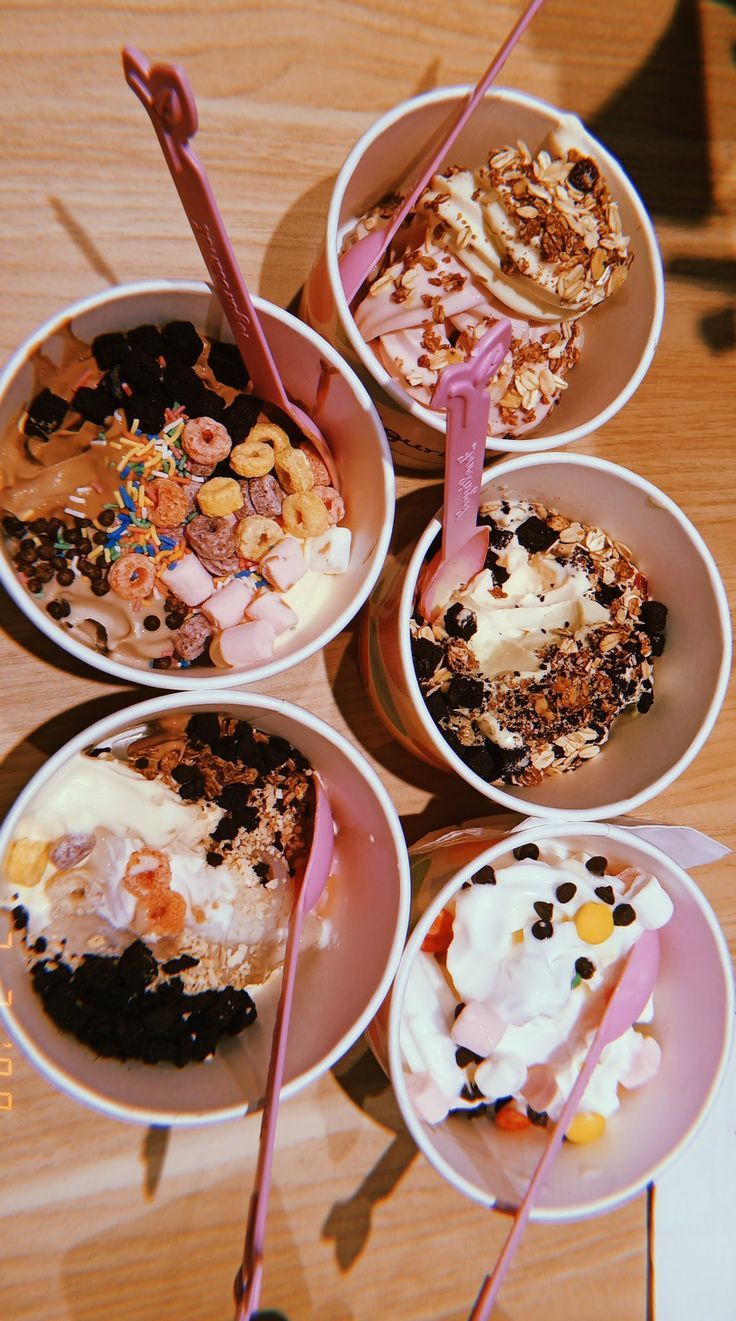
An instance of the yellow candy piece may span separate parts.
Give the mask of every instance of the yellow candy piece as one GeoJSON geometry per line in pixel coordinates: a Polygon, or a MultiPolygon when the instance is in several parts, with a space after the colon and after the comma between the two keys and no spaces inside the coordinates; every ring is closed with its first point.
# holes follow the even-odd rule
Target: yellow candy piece
{"type": "Polygon", "coordinates": [[[238,482],[231,478],[223,477],[217,477],[211,479],[200,486],[197,495],[197,502],[203,514],[215,517],[222,517],[235,512],[242,507],[244,502],[242,492],[238,482]]]}
{"type": "Polygon", "coordinates": [[[311,490],[285,496],[282,507],[282,518],[287,533],[300,539],[321,535],[327,531],[330,525],[328,512],[322,500],[311,490]]]}
{"type": "Polygon", "coordinates": [[[604,1132],[606,1125],[605,1117],[596,1112],[579,1112],[573,1119],[565,1135],[568,1141],[581,1145],[597,1140],[604,1132]]]}
{"type": "Polygon", "coordinates": [[[280,540],[284,538],[284,532],[280,525],[274,520],[260,515],[252,515],[243,519],[238,523],[235,533],[238,552],[244,559],[259,562],[267,552],[280,540]]]}
{"type": "Polygon", "coordinates": [[[276,475],[281,486],[287,494],[301,493],[310,490],[314,485],[314,476],[312,468],[305,454],[298,450],[293,449],[276,455],[275,468],[276,475]]]}
{"type": "Polygon", "coordinates": [[[39,884],[46,868],[48,857],[48,845],[45,841],[22,838],[17,840],[11,845],[6,858],[5,869],[7,880],[11,886],[33,887],[39,884]]]}
{"type": "Polygon", "coordinates": [[[578,936],[582,941],[594,945],[602,943],[609,938],[614,928],[612,907],[607,904],[590,901],[583,904],[577,911],[574,919],[578,936]]]}
{"type": "Polygon", "coordinates": [[[246,438],[246,442],[265,442],[271,445],[277,455],[291,449],[291,443],[287,434],[281,427],[274,423],[264,419],[254,425],[246,438]]]}
{"type": "Polygon", "coordinates": [[[275,453],[272,445],[260,440],[254,440],[249,437],[246,441],[234,447],[230,455],[230,465],[239,475],[246,478],[264,476],[268,474],[274,467],[275,453]]]}

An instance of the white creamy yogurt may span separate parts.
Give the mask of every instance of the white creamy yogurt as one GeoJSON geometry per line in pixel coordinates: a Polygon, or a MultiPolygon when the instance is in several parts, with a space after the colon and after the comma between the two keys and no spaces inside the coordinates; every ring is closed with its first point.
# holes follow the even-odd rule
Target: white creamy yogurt
{"type": "MultiPolygon", "coordinates": [[[[408,981],[402,1026],[401,1044],[410,1071],[433,1080],[431,1112],[422,1114],[430,1122],[438,1122],[437,1088],[445,1097],[445,1113],[479,1104],[460,1095],[471,1078],[488,1102],[511,1094],[525,1110],[524,1087],[536,1066],[546,1066],[554,1094],[543,1108],[556,1120],[583,1062],[604,1007],[608,988],[617,980],[623,960],[644,929],[663,926],[672,914],[672,903],[656,879],[626,867],[619,875],[596,876],[586,868],[587,854],[567,855],[563,845],[544,846],[544,857],[513,862],[496,870],[496,884],[474,884],[456,894],[452,939],[446,954],[447,977],[434,955],[420,952],[408,981]],[[580,907],[597,904],[611,930],[603,941],[592,944],[580,935],[574,918],[580,907]],[[493,1047],[467,1074],[455,1062],[455,1049],[463,1044],[479,1053],[485,1027],[493,1047]],[[576,962],[582,958],[595,966],[591,977],[576,975],[576,962]],[[595,889],[612,888],[615,903],[611,906],[595,889]],[[456,1020],[456,1006],[461,1001],[468,1007],[456,1020]],[[620,905],[633,907],[635,918],[623,925],[632,915],[620,905]]],[[[608,1118],[619,1106],[618,1085],[637,1086],[651,1078],[659,1063],[659,1046],[632,1027],[603,1052],[580,1106],[608,1118]]],[[[422,1089],[415,1089],[415,1101],[421,1114],[422,1089]]],[[[651,1006],[647,1006],[641,1021],[651,1020],[651,1006]]]]}

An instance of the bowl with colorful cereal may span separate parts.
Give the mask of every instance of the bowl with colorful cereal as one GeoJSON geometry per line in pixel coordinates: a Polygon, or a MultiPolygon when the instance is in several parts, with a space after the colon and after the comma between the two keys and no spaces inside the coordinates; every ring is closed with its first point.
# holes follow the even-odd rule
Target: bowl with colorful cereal
{"type": "Polygon", "coordinates": [[[645,929],[659,932],[660,966],[653,994],[639,1021],[605,1049],[565,1136],[564,1146],[540,1189],[532,1216],[540,1221],[573,1220],[607,1211],[636,1195],[675,1158],[703,1122],[725,1069],[732,1029],[733,991],[728,951],[715,916],[694,882],[672,859],[630,830],[613,825],[536,824],[503,838],[460,867],[428,905],[411,934],[392,992],[388,1030],[388,1052],[392,1079],[403,1115],[420,1150],[443,1177],[472,1200],[507,1211],[518,1205],[588,1050],[603,1008],[630,949],[645,929]]]}
{"type": "Polygon", "coordinates": [[[266,334],[290,396],[306,407],[326,438],[328,449],[319,454],[286,416],[256,396],[215,295],[204,283],[164,281],[116,287],[75,304],[50,320],[22,345],[0,376],[0,510],[2,514],[1,580],[30,621],[69,653],[116,677],[160,687],[228,686],[276,675],[322,647],[350,621],[370,592],[386,552],[394,511],[392,467],[383,428],[366,392],[336,352],[306,327],[274,304],[258,303],[266,334]]]}

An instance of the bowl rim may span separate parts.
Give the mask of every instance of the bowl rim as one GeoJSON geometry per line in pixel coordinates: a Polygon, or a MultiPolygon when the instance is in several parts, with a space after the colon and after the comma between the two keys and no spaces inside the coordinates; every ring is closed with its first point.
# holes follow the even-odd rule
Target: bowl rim
{"type": "MultiPolygon", "coordinates": [[[[358,164],[373,143],[408,113],[423,107],[468,96],[473,89],[471,85],[455,85],[436,89],[405,100],[381,115],[358,140],[349,153],[338,174],[329,203],[326,231],[325,254],[328,278],[340,323],[363,367],[375,383],[401,410],[441,435],[445,433],[444,417],[426,407],[401,388],[378,361],[359,332],[344,294],[338,264],[339,213],[347,186],[358,164]]],[[[654,295],[649,332],[638,364],[627,383],[609,403],[585,423],[548,437],[487,438],[486,453],[535,454],[580,440],[610,421],[632,397],[649,369],[661,334],[665,305],[663,264],[654,226],[638,191],[620,161],[580,121],[608,169],[621,174],[629,189],[629,200],[640,224],[652,271],[654,295]]],[[[488,90],[483,100],[498,100],[559,115],[561,109],[540,98],[512,87],[498,87],[488,90]]]]}
{"type": "MultiPolygon", "coordinates": [[[[511,832],[463,865],[430,902],[416,923],[408,938],[392,988],[388,1030],[388,1056],[391,1079],[404,1120],[418,1148],[430,1163],[451,1185],[477,1203],[492,1208],[496,1205],[494,1198],[455,1170],[427,1141],[422,1123],[412,1106],[406,1086],[400,1043],[400,1026],[406,989],[411,969],[423,939],[435,916],[475,872],[518,845],[566,837],[599,836],[625,847],[630,841],[630,832],[617,824],[598,821],[568,822],[535,822],[511,832]]],[[[715,942],[723,986],[725,1032],[720,1054],[709,1088],[693,1123],[667,1154],[641,1177],[631,1181],[618,1193],[588,1201],[582,1200],[565,1209],[533,1207],[530,1218],[537,1222],[560,1223],[596,1216],[622,1205],[640,1193],[652,1182],[684,1151],[704,1123],[723,1080],[730,1055],[734,1030],[734,986],[731,960],[723,932],[711,905],[696,883],[678,863],[655,845],[637,835],[636,847],[650,856],[654,863],[673,872],[695,903],[715,942]]],[[[668,886],[657,876],[666,891],[668,886]]]]}
{"type": "MultiPolygon", "coordinates": [[[[165,693],[117,710],[82,730],[49,757],[25,785],[0,826],[0,859],[4,855],[17,823],[30,800],[71,756],[96,742],[143,720],[181,707],[216,707],[223,701],[257,717],[258,711],[279,713],[319,735],[341,752],[369,785],[380,808],[397,858],[398,911],[395,929],[382,977],[357,1020],[324,1057],[282,1087],[281,1100],[288,1100],[324,1074],[347,1052],[371,1021],[391,986],[404,946],[410,913],[411,884],[408,852],[398,814],[389,793],[367,759],[343,734],[309,711],[285,699],[248,692],[241,693],[211,689],[205,693],[165,693]]],[[[254,1108],[236,1104],[215,1109],[171,1112],[102,1097],[91,1087],[78,1081],[70,1070],[52,1060],[17,1020],[12,1006],[0,997],[0,1019],[38,1071],[62,1091],[97,1111],[129,1122],[177,1127],[201,1126],[257,1112],[254,1108]]]]}
{"type": "MultiPolygon", "coordinates": [[[[154,670],[105,657],[64,632],[22,586],[4,552],[0,549],[0,582],[27,619],[63,651],[97,671],[134,684],[166,691],[195,691],[205,683],[211,689],[225,689],[244,684],[256,683],[286,672],[322,649],[350,624],[373,589],[386,558],[395,516],[395,483],[393,465],[384,427],[367,391],[345,359],[313,329],[281,307],[257,296],[253,300],[258,310],[267,314],[307,340],[339,373],[354,394],[358,407],[370,417],[381,454],[385,516],[364,577],[352,602],[312,641],[285,658],[258,665],[246,674],[237,669],[227,673],[154,670]]],[[[131,297],[160,294],[207,295],[218,298],[207,281],[164,279],[118,284],[74,302],[42,323],[14,352],[0,371],[0,400],[21,369],[50,337],[76,317],[131,297]]]]}
{"type": "Polygon", "coordinates": [[[444,762],[474,789],[509,810],[551,821],[592,821],[632,813],[663,791],[679,777],[695,758],[711,733],[726,694],[731,667],[732,641],[728,597],[714,558],[700,533],[670,497],[635,471],[601,458],[565,452],[553,454],[519,456],[496,464],[483,474],[482,491],[498,477],[520,472],[538,465],[571,465],[607,473],[612,479],[637,488],[674,518],[700,558],[712,589],[720,626],[719,641],[721,656],[717,680],[701,727],[678,759],[652,783],[635,794],[590,808],[553,808],[513,794],[481,779],[456,756],[431,719],[424,703],[411,659],[409,628],[415,588],[428,546],[441,529],[442,508],[431,520],[417,541],[404,575],[398,611],[400,661],[412,707],[425,733],[444,762]]]}

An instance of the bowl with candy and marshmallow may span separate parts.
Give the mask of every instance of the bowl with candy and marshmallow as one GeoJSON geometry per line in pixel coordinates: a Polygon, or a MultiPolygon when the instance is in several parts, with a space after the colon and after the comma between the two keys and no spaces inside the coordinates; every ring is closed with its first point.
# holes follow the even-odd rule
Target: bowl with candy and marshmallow
{"type": "Polygon", "coordinates": [[[570,1220],[605,1212],[639,1193],[680,1152],[705,1118],[725,1067],[732,1029],[733,993],[728,950],[713,912],[692,879],[664,853],[618,826],[592,824],[585,826],[539,824],[500,840],[460,869],[426,908],[410,937],[392,992],[388,1035],[391,1076],[404,1117],[419,1148],[439,1173],[474,1201],[508,1211],[518,1204],[587,1053],[603,1009],[630,949],[644,930],[659,931],[660,967],[653,994],[639,1021],[606,1047],[565,1136],[562,1152],[545,1180],[532,1215],[537,1220],[570,1220]]]}
{"type": "Polygon", "coordinates": [[[0,508],[2,515],[1,580],[31,621],[72,655],[118,677],[159,687],[231,686],[276,675],[320,649],[348,623],[370,593],[385,556],[394,512],[393,474],[385,434],[369,396],[337,353],[302,323],[272,304],[258,302],[266,336],[290,397],[305,406],[327,441],[319,453],[284,414],[257,397],[213,291],[203,283],[161,282],[116,287],[80,302],[46,323],[14,355],[0,378],[0,508]]]}

